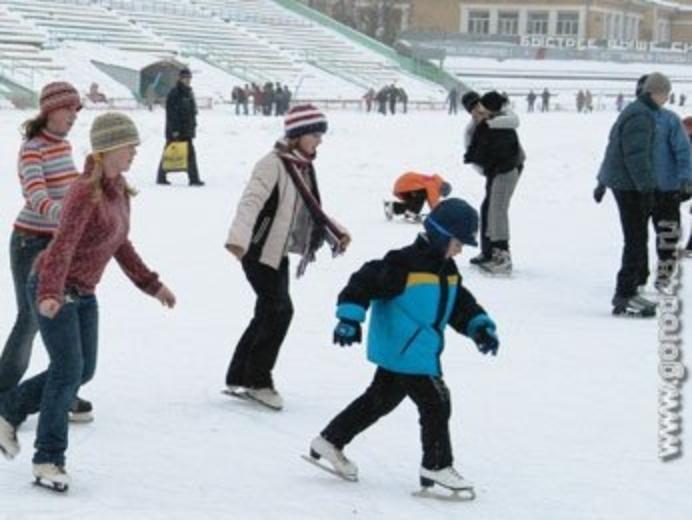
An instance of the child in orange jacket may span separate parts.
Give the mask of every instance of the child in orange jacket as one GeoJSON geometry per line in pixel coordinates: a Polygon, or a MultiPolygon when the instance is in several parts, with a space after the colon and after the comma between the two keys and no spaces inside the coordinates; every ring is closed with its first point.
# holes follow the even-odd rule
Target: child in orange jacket
{"type": "Polygon", "coordinates": [[[434,209],[442,198],[449,196],[452,186],[437,174],[429,175],[413,172],[408,172],[398,177],[394,184],[393,193],[398,201],[384,201],[385,216],[390,221],[394,215],[404,215],[405,219],[415,222],[420,222],[421,218],[420,214],[426,201],[430,209],[434,209]]]}

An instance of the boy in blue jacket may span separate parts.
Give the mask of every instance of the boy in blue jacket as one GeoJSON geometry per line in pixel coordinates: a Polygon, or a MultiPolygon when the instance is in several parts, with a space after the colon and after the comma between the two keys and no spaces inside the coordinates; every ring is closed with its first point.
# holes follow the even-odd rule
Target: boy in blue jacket
{"type": "Polygon", "coordinates": [[[365,392],[332,420],[310,446],[310,455],[315,461],[323,457],[332,465],[336,473],[349,480],[357,480],[357,467],[341,451],[357,435],[395,409],[408,395],[419,409],[423,455],[420,471],[421,485],[425,488],[438,484],[452,490],[473,490],[473,485],[454,470],[448,423],[451,413],[450,395],[442,377],[440,357],[444,347],[444,330],[447,324],[460,333],[473,339],[482,353],[496,355],[499,344],[494,323],[468,290],[461,285],[461,276],[453,259],[465,245],[477,246],[478,213],[463,200],[452,198],[442,201],[424,221],[425,233],[420,234],[411,246],[389,252],[383,259],[368,262],[352,276],[338,298],[337,317],[339,321],[334,332],[334,342],[342,346],[361,342],[361,325],[371,304],[372,308],[368,336],[368,359],[377,366],[373,381],[365,392]]]}

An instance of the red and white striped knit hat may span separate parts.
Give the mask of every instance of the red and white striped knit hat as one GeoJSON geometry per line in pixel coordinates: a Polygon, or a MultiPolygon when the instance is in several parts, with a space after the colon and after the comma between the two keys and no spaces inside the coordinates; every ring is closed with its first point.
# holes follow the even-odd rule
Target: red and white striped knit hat
{"type": "Polygon", "coordinates": [[[75,107],[78,111],[82,107],[79,93],[74,86],[67,82],[52,82],[45,85],[41,91],[39,104],[41,115],[46,116],[51,112],[63,108],[75,107]]]}
{"type": "Polygon", "coordinates": [[[326,133],[328,126],[326,116],[314,106],[310,104],[305,104],[292,107],[288,112],[284,119],[285,134],[287,138],[297,138],[307,134],[319,132],[320,133],[326,133]]]}

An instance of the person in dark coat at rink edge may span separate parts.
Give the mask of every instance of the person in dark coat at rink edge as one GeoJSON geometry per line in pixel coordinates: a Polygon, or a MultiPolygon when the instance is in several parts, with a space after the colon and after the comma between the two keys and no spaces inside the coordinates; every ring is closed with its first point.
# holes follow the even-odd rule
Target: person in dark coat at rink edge
{"type": "MultiPolygon", "coordinates": [[[[204,182],[200,180],[193,141],[196,136],[197,117],[197,108],[193,92],[190,85],[192,77],[191,71],[187,68],[183,68],[179,72],[178,80],[175,87],[170,91],[166,99],[166,125],[165,134],[167,147],[173,141],[187,142],[188,148],[188,168],[187,172],[190,186],[203,186],[204,182]]],[[[163,168],[163,159],[158,167],[157,184],[166,185],[171,184],[166,178],[166,173],[163,168]]]]}

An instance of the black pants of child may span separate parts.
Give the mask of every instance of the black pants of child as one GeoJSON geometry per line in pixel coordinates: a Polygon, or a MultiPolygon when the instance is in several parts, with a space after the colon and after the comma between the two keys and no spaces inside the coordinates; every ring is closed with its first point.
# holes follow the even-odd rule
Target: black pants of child
{"type": "MultiPolygon", "coordinates": [[[[196,185],[201,184],[201,180],[199,176],[198,168],[196,158],[196,154],[192,139],[183,140],[188,143],[188,168],[187,173],[190,186],[191,185],[196,185]]],[[[163,184],[167,183],[166,175],[167,175],[163,168],[163,158],[160,163],[157,175],[157,183],[163,184]]],[[[167,141],[165,146],[167,147],[172,141],[167,141]]]]}
{"type": "Polygon", "coordinates": [[[409,211],[419,215],[427,199],[427,191],[424,189],[401,193],[399,196],[402,200],[393,202],[393,213],[399,215],[409,211]]]}
{"type": "Polygon", "coordinates": [[[656,243],[657,255],[660,262],[671,260],[675,258],[677,246],[681,235],[680,200],[680,196],[678,192],[656,191],[652,215],[652,219],[655,229],[657,238],[656,243]]]}
{"type": "Polygon", "coordinates": [[[293,316],[293,307],[289,293],[289,278],[288,259],[284,258],[277,270],[253,260],[242,260],[242,266],[246,276],[257,296],[253,318],[238,343],[226,375],[226,384],[254,388],[274,387],[271,372],[276,362],[281,345],[284,340],[293,316]]]}
{"type": "Polygon", "coordinates": [[[435,470],[451,466],[453,460],[449,429],[449,421],[451,414],[451,404],[449,391],[441,377],[420,376],[395,373],[378,367],[372,382],[366,391],[331,421],[321,434],[327,440],[341,450],[357,435],[372,425],[378,420],[392,411],[408,396],[412,399],[418,408],[423,452],[422,464],[426,469],[435,470]]]}
{"type": "Polygon", "coordinates": [[[624,239],[624,245],[620,269],[617,276],[616,296],[627,298],[636,295],[638,285],[645,283],[649,275],[648,266],[648,222],[652,212],[653,200],[652,194],[631,190],[613,190],[618,207],[624,239]]]}

